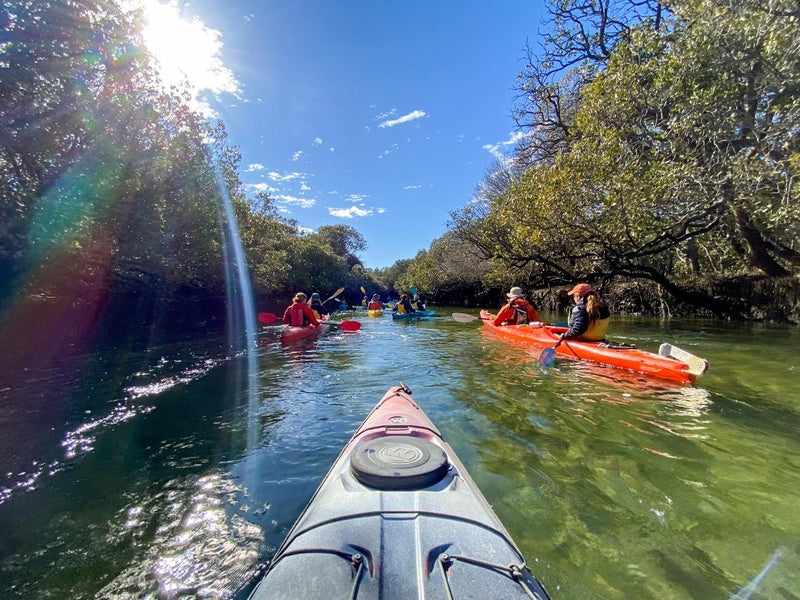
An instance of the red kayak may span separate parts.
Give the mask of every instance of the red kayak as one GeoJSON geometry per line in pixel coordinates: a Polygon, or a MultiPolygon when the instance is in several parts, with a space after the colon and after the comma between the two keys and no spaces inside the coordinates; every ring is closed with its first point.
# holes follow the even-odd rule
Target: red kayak
{"type": "Polygon", "coordinates": [[[284,325],[280,334],[280,340],[284,343],[290,343],[305,338],[318,335],[328,329],[329,325],[327,319],[323,319],[318,326],[309,325],[298,327],[288,325],[284,325]]]}
{"type": "MultiPolygon", "coordinates": [[[[588,360],[598,363],[683,383],[692,383],[707,369],[707,362],[694,357],[700,364],[692,365],[672,357],[607,342],[590,342],[566,340],[555,349],[558,355],[565,358],[588,360]]],[[[492,322],[494,315],[482,309],[480,316],[487,328],[500,337],[513,340],[534,346],[540,349],[553,347],[560,336],[567,328],[547,325],[540,323],[518,326],[495,326],[492,322]]]]}

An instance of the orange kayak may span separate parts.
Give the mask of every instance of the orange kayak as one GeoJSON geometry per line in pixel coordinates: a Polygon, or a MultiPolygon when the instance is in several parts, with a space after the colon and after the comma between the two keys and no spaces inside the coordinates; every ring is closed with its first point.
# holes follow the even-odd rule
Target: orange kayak
{"type": "MultiPolygon", "coordinates": [[[[690,365],[677,359],[634,348],[622,348],[603,342],[589,342],[566,340],[555,350],[558,356],[566,358],[587,360],[614,367],[633,371],[682,383],[693,383],[702,373],[690,368],[690,365]]],[[[539,323],[520,326],[495,326],[492,322],[494,316],[482,309],[480,316],[487,328],[500,337],[531,345],[541,349],[553,347],[561,334],[568,328],[547,325],[539,323]]]]}

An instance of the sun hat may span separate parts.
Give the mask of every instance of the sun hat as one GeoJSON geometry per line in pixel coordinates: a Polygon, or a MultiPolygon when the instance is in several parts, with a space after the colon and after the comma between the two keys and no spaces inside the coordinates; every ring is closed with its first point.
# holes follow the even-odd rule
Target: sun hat
{"type": "Polygon", "coordinates": [[[586,283],[578,283],[573,289],[568,292],[568,296],[576,295],[580,298],[587,295],[593,291],[592,287],[586,283]]]}
{"type": "Polygon", "coordinates": [[[512,299],[519,298],[524,296],[523,290],[519,287],[515,286],[510,289],[509,293],[506,294],[507,298],[512,299]]]}
{"type": "Polygon", "coordinates": [[[305,293],[301,292],[298,292],[293,299],[293,302],[306,301],[307,297],[305,293]]]}

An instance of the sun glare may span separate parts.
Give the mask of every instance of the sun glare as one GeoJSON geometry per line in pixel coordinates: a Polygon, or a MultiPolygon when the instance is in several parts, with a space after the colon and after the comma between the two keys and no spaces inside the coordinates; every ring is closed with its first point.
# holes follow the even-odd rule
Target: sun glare
{"type": "Polygon", "coordinates": [[[183,19],[175,2],[166,4],[153,0],[141,0],[146,22],[142,33],[148,49],[155,59],[157,71],[166,87],[187,85],[202,112],[209,115],[213,113],[209,105],[202,99],[204,92],[219,94],[225,92],[239,97],[239,84],[232,70],[223,63],[221,56],[223,46],[221,33],[208,27],[197,17],[187,20],[183,19]]]}

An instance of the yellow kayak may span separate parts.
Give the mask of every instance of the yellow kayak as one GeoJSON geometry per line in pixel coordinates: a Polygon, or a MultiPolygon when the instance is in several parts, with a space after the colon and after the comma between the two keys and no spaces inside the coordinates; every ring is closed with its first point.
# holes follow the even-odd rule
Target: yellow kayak
{"type": "Polygon", "coordinates": [[[383,316],[383,310],[368,310],[368,316],[371,317],[379,317],[383,316]]]}

